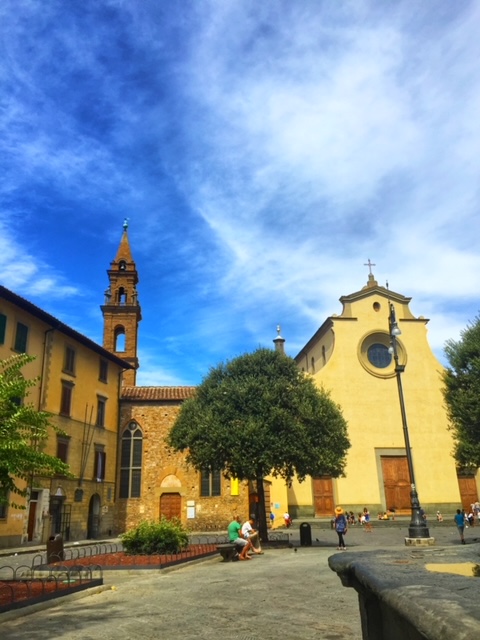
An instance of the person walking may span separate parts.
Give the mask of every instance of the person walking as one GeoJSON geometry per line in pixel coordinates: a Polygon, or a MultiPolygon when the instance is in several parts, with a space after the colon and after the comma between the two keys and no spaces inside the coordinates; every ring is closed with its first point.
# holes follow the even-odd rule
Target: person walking
{"type": "Polygon", "coordinates": [[[346,550],[346,544],[345,546],[344,536],[347,532],[348,529],[347,524],[347,520],[345,516],[344,511],[339,505],[335,509],[335,513],[334,526],[338,536],[338,545],[337,550],[346,550]]]}
{"type": "Polygon", "coordinates": [[[456,514],[454,518],[455,523],[459,532],[460,538],[461,540],[461,544],[466,544],[464,537],[465,517],[464,513],[459,509],[457,509],[456,514]]]}

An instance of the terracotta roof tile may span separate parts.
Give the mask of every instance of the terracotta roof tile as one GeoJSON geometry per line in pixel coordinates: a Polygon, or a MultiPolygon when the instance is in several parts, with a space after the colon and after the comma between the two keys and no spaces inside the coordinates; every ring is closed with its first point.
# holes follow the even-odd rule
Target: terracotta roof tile
{"type": "Polygon", "coordinates": [[[151,387],[123,386],[121,392],[121,400],[144,401],[185,400],[194,396],[197,387],[190,386],[170,387],[151,387]]]}

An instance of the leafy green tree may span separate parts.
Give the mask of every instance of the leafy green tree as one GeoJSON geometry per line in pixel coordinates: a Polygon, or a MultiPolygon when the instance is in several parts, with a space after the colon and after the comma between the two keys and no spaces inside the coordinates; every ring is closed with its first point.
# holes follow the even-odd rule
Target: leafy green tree
{"type": "Polygon", "coordinates": [[[295,474],[301,482],[308,475],[329,475],[336,477],[342,474],[346,460],[346,452],[350,445],[347,435],[347,426],[340,409],[331,399],[326,391],[317,388],[311,378],[300,372],[294,360],[280,352],[267,349],[258,349],[212,369],[197,389],[195,397],[185,402],[167,440],[172,448],[182,451],[187,450],[187,459],[197,470],[222,469],[225,476],[256,482],[259,499],[259,519],[260,533],[263,540],[268,538],[265,513],[265,500],[263,488],[263,478],[268,475],[281,476],[289,485],[295,474]]]}
{"type": "Polygon", "coordinates": [[[451,427],[455,441],[454,455],[459,467],[472,469],[480,467],[480,315],[461,332],[460,341],[450,340],[446,342],[445,353],[450,365],[444,373],[444,395],[451,427]]]}
{"type": "Polygon", "coordinates": [[[56,474],[68,475],[68,466],[57,458],[43,453],[42,448],[48,438],[49,422],[49,415],[34,408],[32,404],[27,403],[28,390],[37,384],[37,379],[26,380],[21,371],[22,367],[35,359],[27,354],[18,354],[0,362],[0,504],[10,504],[19,508],[22,506],[10,500],[9,493],[24,496],[28,494],[24,484],[35,474],[48,476],[56,474]]]}

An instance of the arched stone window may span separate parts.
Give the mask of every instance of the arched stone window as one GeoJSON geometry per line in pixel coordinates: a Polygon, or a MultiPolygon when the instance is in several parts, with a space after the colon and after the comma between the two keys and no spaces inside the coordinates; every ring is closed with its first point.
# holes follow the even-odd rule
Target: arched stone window
{"type": "Polygon", "coordinates": [[[137,498],[141,496],[142,456],[143,458],[143,433],[139,426],[135,421],[131,421],[123,432],[121,442],[120,469],[120,481],[119,498],[137,498]]]}
{"type": "Polygon", "coordinates": [[[114,348],[115,352],[122,352],[126,351],[126,339],[125,328],[122,326],[117,326],[115,330],[115,344],[114,348]]]}

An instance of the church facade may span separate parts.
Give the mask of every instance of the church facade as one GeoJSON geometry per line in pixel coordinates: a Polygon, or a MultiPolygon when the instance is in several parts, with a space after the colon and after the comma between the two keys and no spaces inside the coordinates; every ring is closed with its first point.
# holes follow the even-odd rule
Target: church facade
{"type": "Polygon", "coordinates": [[[351,447],[348,452],[344,478],[333,479],[328,477],[314,478],[301,484],[294,482],[288,493],[289,509],[294,516],[331,516],[336,503],[357,514],[366,506],[374,514],[391,510],[401,514],[410,514],[410,477],[406,452],[405,425],[409,441],[416,487],[421,505],[427,513],[432,515],[439,511],[453,514],[462,504],[466,507],[478,499],[478,475],[458,473],[453,455],[453,445],[442,394],[442,366],[433,353],[427,341],[427,318],[414,316],[409,307],[410,299],[379,285],[371,272],[367,285],[355,293],[341,297],[342,313],[328,318],[295,357],[299,367],[314,379],[315,383],[330,391],[332,399],[339,404],[347,421],[351,447]],[[405,414],[405,424],[403,420],[395,362],[392,352],[390,324],[392,308],[400,334],[396,339],[405,414]]]}

